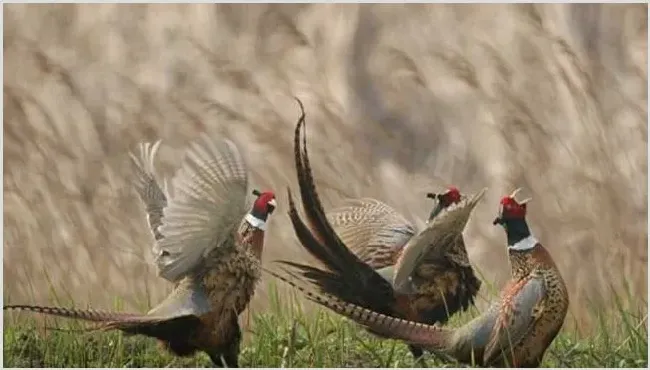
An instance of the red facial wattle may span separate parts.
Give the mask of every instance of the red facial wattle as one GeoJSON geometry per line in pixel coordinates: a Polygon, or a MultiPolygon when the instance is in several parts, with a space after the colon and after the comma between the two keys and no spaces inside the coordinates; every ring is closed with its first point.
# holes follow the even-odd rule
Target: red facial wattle
{"type": "Polygon", "coordinates": [[[443,194],[439,194],[439,200],[441,204],[442,207],[445,208],[453,204],[460,202],[461,198],[461,195],[458,189],[459,188],[453,187],[455,186],[450,186],[447,191],[443,194]]]}
{"type": "Polygon", "coordinates": [[[458,189],[454,186],[450,186],[445,193],[427,193],[427,198],[434,199],[438,200],[434,208],[428,216],[427,223],[434,219],[438,214],[451,205],[460,202],[461,198],[461,195],[458,189]]]}
{"type": "Polygon", "coordinates": [[[264,218],[269,214],[273,212],[276,206],[275,195],[272,191],[266,191],[264,192],[260,192],[258,196],[253,205],[252,213],[253,213],[259,216],[264,216],[264,218]]]}
{"type": "Polygon", "coordinates": [[[508,196],[501,198],[500,204],[502,207],[502,217],[509,218],[524,218],[526,214],[526,204],[521,205],[514,199],[508,196]]]}
{"type": "Polygon", "coordinates": [[[448,205],[460,202],[461,198],[461,195],[458,189],[454,186],[450,186],[448,189],[447,193],[445,195],[445,199],[448,205]]]}

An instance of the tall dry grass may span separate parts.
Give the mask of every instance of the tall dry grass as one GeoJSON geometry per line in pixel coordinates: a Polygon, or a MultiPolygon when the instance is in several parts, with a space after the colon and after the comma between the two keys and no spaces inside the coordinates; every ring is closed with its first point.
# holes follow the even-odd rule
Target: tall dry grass
{"type": "MultiPolygon", "coordinates": [[[[425,193],[453,182],[469,193],[487,185],[490,189],[465,232],[471,260],[498,287],[508,275],[503,232],[491,225],[500,196],[521,185],[532,198],[529,217],[533,230],[553,254],[570,288],[574,316],[578,324],[589,324],[579,312],[587,304],[610,306],[613,288],[630,293],[627,306],[645,305],[647,291],[647,5],[282,5],[10,5],[4,5],[4,301],[46,303],[66,291],[77,303],[110,308],[116,296],[125,298],[127,307],[143,309],[143,303],[160,301],[169,288],[142,259],[152,242],[139,204],[129,185],[130,168],[127,154],[139,141],[164,139],[159,165],[170,174],[184,145],[203,129],[237,140],[248,157],[255,186],[274,189],[279,195],[280,208],[273,218],[263,259],[267,262],[279,257],[302,255],[286,216],[286,186],[297,187],[291,156],[292,131],[299,112],[294,95],[305,101],[308,117],[308,139],[315,173],[326,207],[336,206],[344,197],[374,196],[387,202],[421,224],[428,210],[425,193]]],[[[262,308],[267,296],[259,292],[254,307],[262,308]]]]}

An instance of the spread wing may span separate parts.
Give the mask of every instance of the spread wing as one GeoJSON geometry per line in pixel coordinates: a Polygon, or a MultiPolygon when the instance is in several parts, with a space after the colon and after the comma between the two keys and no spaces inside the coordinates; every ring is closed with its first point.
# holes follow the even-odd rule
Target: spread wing
{"type": "Polygon", "coordinates": [[[234,143],[226,139],[212,139],[205,133],[192,143],[186,152],[180,168],[173,179],[174,196],[163,210],[162,225],[158,228],[163,238],[157,241],[160,252],[156,258],[160,276],[170,281],[175,282],[195,271],[209,253],[219,247],[235,246],[235,243],[225,243],[233,240],[233,234],[245,213],[248,177],[246,164],[234,143]]]}
{"type": "MultiPolygon", "coordinates": [[[[138,147],[138,154],[129,153],[136,175],[133,181],[133,185],[141,200],[144,205],[148,222],[156,241],[162,237],[158,229],[161,224],[163,209],[167,204],[167,196],[156,180],[155,168],[153,162],[161,141],[160,140],[152,144],[150,143],[141,143],[138,147]]],[[[154,250],[156,256],[159,251],[154,250]]]]}
{"type": "Polygon", "coordinates": [[[402,215],[381,201],[369,198],[350,200],[343,206],[328,212],[327,218],[345,245],[363,261],[377,270],[394,264],[395,259],[398,253],[415,233],[415,227],[402,215]]]}
{"type": "Polygon", "coordinates": [[[531,329],[542,313],[546,295],[546,290],[544,282],[541,277],[534,276],[518,284],[504,296],[501,311],[493,329],[492,333],[484,354],[484,361],[487,365],[500,356],[503,351],[507,358],[511,358],[509,355],[510,349],[517,345],[531,329]]]}
{"type": "Polygon", "coordinates": [[[478,193],[470,197],[466,197],[459,202],[446,208],[428,224],[426,228],[409,240],[396,264],[393,285],[397,291],[409,291],[408,285],[412,274],[424,257],[430,255],[434,251],[438,252],[442,255],[445,251],[443,247],[446,245],[452,245],[455,238],[461,237],[465,227],[473,210],[487,190],[484,188],[478,193]]]}

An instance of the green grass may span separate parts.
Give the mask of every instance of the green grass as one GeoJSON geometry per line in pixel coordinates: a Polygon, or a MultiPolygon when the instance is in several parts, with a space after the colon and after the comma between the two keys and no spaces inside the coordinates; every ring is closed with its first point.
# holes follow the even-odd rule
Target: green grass
{"type": "MultiPolygon", "coordinates": [[[[325,310],[317,309],[305,314],[293,297],[281,303],[277,296],[275,288],[271,286],[268,312],[253,316],[249,342],[243,345],[240,357],[240,367],[416,367],[405,345],[398,341],[378,339],[353,323],[325,310]]],[[[72,320],[57,320],[63,330],[43,330],[43,324],[29,319],[33,314],[24,313],[5,320],[4,341],[4,367],[212,367],[209,358],[203,353],[187,358],[175,357],[159,349],[155,340],[140,336],[127,336],[119,332],[83,333],[74,331],[83,327],[72,320]]],[[[555,340],[547,352],[543,363],[543,367],[647,367],[647,312],[599,312],[593,310],[585,314],[593,315],[598,326],[593,335],[580,338],[577,334],[565,328],[555,340]]],[[[467,313],[454,317],[448,325],[457,326],[479,313],[474,309],[467,313]]],[[[427,365],[438,367],[458,367],[453,363],[445,363],[433,357],[426,357],[427,365]]],[[[573,319],[567,316],[567,322],[573,319]]],[[[53,326],[50,319],[48,325],[53,326]]]]}

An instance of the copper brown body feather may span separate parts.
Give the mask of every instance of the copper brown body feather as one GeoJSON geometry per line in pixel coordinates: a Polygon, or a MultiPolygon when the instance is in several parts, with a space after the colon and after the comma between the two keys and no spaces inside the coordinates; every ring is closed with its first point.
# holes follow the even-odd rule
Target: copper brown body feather
{"type": "Polygon", "coordinates": [[[569,299],[564,281],[547,250],[531,235],[523,217],[519,219],[509,218],[504,221],[509,243],[508,252],[513,278],[502,290],[500,298],[478,317],[458,329],[447,329],[385,315],[342,300],[303,284],[297,279],[272,273],[277,277],[299,289],[311,300],[353,320],[389,338],[399,339],[450,356],[463,363],[484,366],[509,367],[537,367],[541,364],[544,354],[562,327],[568,309],[569,299]]]}
{"type": "MultiPolygon", "coordinates": [[[[304,132],[301,144],[300,136],[305,124],[304,109],[295,129],[294,142],[295,163],[301,198],[308,225],[301,220],[289,190],[289,215],[297,236],[303,246],[327,268],[322,269],[294,262],[282,261],[286,272],[295,271],[294,277],[301,279],[323,293],[344,301],[384,314],[432,324],[446,322],[451,315],[465,309],[471,304],[481,285],[469,263],[461,233],[442,235],[435,229],[434,246],[426,245],[429,241],[423,237],[415,238],[416,230],[405,218],[383,203],[370,199],[356,200],[352,206],[336,210],[326,216],[317,192],[309,162],[304,132]],[[412,283],[412,291],[402,292],[393,286],[390,279],[382,275],[380,269],[400,267],[400,260],[408,242],[421,243],[416,247],[428,251],[414,263],[411,259],[405,262],[412,271],[409,275],[412,283]]],[[[455,222],[450,216],[448,224],[462,231],[471,210],[481,197],[482,192],[473,199],[465,199],[458,213],[460,222],[455,222]]],[[[417,358],[423,353],[417,346],[411,346],[411,350],[417,358]]],[[[426,229],[428,233],[433,235],[431,229],[426,229]]]]}
{"type": "Polygon", "coordinates": [[[91,329],[117,329],[130,334],[142,334],[159,339],[165,348],[180,356],[190,355],[197,351],[205,351],[217,366],[237,367],[241,334],[237,316],[247,307],[261,274],[261,255],[263,247],[266,218],[275,206],[275,197],[270,193],[259,194],[251,212],[246,214],[245,201],[248,190],[248,175],[245,163],[234,144],[227,140],[214,140],[203,134],[187,150],[181,167],[173,180],[173,189],[166,182],[164,189],[157,183],[153,162],[159,144],[141,144],[139,156],[131,155],[136,172],[135,188],[145,207],[150,228],[155,240],[152,251],[160,276],[173,283],[175,287],[168,297],[146,314],[119,313],[20,305],[5,306],[4,309],[26,310],[64,317],[97,322],[97,326],[91,329]]]}

